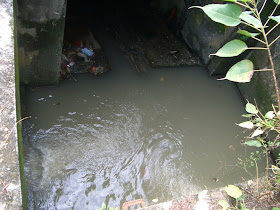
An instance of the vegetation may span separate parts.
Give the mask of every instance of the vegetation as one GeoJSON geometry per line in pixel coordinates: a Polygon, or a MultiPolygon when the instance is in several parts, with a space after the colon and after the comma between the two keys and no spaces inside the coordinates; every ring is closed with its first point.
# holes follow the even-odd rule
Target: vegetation
{"type": "MultiPolygon", "coordinates": [[[[107,208],[105,203],[102,203],[101,209],[100,207],[98,210],[106,210],[107,208]]],[[[108,207],[108,210],[118,210],[118,207],[114,208],[112,207],[108,207]]]]}
{"type": "MultiPolygon", "coordinates": [[[[263,50],[267,52],[267,58],[270,64],[270,68],[258,69],[254,69],[254,63],[247,59],[242,60],[231,67],[224,78],[231,81],[242,83],[250,82],[252,77],[255,72],[267,71],[271,72],[272,77],[277,100],[277,104],[272,104],[271,109],[265,113],[261,113],[257,106],[248,102],[245,107],[247,114],[243,115],[247,120],[236,125],[248,130],[250,134],[248,135],[244,145],[261,149],[266,158],[266,167],[267,191],[276,190],[279,194],[280,184],[280,153],[273,164],[271,164],[270,155],[271,151],[280,146],[280,98],[275,66],[272,55],[271,50],[272,45],[276,43],[280,36],[272,37],[272,33],[280,23],[280,15],[275,15],[280,4],[280,0],[223,0],[230,3],[220,4],[211,4],[204,6],[196,6],[190,7],[202,9],[207,16],[214,21],[232,27],[237,26],[241,24],[245,25],[246,30],[238,30],[237,33],[257,41],[259,47],[248,47],[246,43],[238,39],[235,39],[227,43],[215,53],[211,55],[221,57],[231,57],[238,56],[246,50],[263,50]],[[270,15],[266,16],[262,14],[267,3],[274,4],[270,15]],[[269,176],[269,172],[272,172],[273,176],[269,176]]],[[[245,197],[239,189],[231,184],[225,189],[229,196],[236,200],[236,204],[232,209],[246,209],[244,201],[245,197]]],[[[225,200],[218,203],[225,209],[231,208],[225,200]]],[[[252,158],[253,163],[257,167],[257,163],[252,158]]],[[[273,209],[279,209],[275,207],[273,209]]],[[[257,188],[257,193],[259,193],[257,188]]]]}

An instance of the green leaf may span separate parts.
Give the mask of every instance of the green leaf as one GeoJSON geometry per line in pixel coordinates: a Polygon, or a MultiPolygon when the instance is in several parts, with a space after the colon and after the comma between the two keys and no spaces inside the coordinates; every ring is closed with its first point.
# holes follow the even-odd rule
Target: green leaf
{"type": "Polygon", "coordinates": [[[106,205],[103,201],[102,206],[101,208],[103,209],[106,209],[106,205]]]}
{"type": "Polygon", "coordinates": [[[245,30],[238,30],[237,33],[238,33],[245,36],[250,37],[254,37],[260,34],[261,33],[251,33],[245,30]]]}
{"type": "Polygon", "coordinates": [[[244,21],[252,25],[257,28],[262,28],[263,26],[260,20],[259,20],[250,14],[252,13],[248,11],[244,11],[246,12],[242,12],[242,13],[239,17],[244,21]]]}
{"type": "Polygon", "coordinates": [[[225,191],[226,191],[228,195],[236,199],[240,197],[242,195],[242,191],[237,187],[233,185],[227,185],[229,186],[225,187],[225,191]]]}
{"type": "Polygon", "coordinates": [[[265,114],[265,118],[269,119],[273,119],[275,116],[274,112],[272,111],[270,111],[265,114]]]}
{"type": "Polygon", "coordinates": [[[118,207],[116,207],[115,210],[118,210],[118,207]]]}
{"type": "Polygon", "coordinates": [[[224,0],[222,1],[233,2],[247,2],[249,0],[224,0]]]}
{"type": "Polygon", "coordinates": [[[244,194],[238,198],[236,199],[239,201],[244,201],[246,199],[247,195],[248,194],[244,194]]]}
{"type": "Polygon", "coordinates": [[[114,210],[114,208],[112,207],[110,207],[109,210],[114,210]]]}
{"type": "Polygon", "coordinates": [[[232,57],[240,55],[243,52],[248,48],[245,42],[244,42],[240,40],[236,39],[227,43],[220,49],[214,54],[210,54],[213,55],[215,55],[219,57],[232,57]]]}
{"type": "Polygon", "coordinates": [[[280,23],[280,15],[278,16],[270,16],[269,18],[277,22],[278,23],[280,23]]]}
{"type": "Polygon", "coordinates": [[[198,8],[202,9],[209,18],[216,22],[223,24],[227,26],[235,26],[239,25],[241,21],[239,17],[241,15],[242,11],[240,7],[236,5],[232,4],[210,4],[203,7],[199,6],[193,6],[189,8],[198,8]]]}
{"type": "Polygon", "coordinates": [[[218,205],[221,205],[222,206],[222,210],[226,210],[231,206],[224,200],[220,200],[219,202],[218,200],[218,205]]]}
{"type": "Polygon", "coordinates": [[[256,140],[248,140],[250,141],[246,141],[245,144],[249,146],[261,147],[262,145],[260,141],[256,140]]]}
{"type": "Polygon", "coordinates": [[[241,209],[242,210],[250,210],[248,209],[247,209],[243,203],[240,203],[241,209]]]}
{"type": "Polygon", "coordinates": [[[256,129],[251,136],[251,138],[258,136],[264,133],[263,132],[263,131],[259,129],[256,129]]]}
{"type": "Polygon", "coordinates": [[[250,118],[251,117],[256,116],[253,114],[243,114],[242,117],[250,118]]]}
{"type": "Polygon", "coordinates": [[[257,136],[258,141],[259,141],[263,143],[267,142],[262,139],[263,138],[258,137],[257,136]]]}
{"type": "Polygon", "coordinates": [[[237,125],[243,128],[251,129],[255,126],[254,125],[251,121],[245,121],[247,122],[243,122],[239,124],[237,124],[237,125]]]}
{"type": "Polygon", "coordinates": [[[253,63],[249,60],[242,60],[231,67],[227,73],[225,78],[219,79],[222,80],[226,79],[228,80],[241,83],[250,82],[254,72],[253,69],[253,63]]]}
{"type": "Polygon", "coordinates": [[[280,0],[275,0],[273,1],[277,4],[280,4],[280,0]]]}
{"type": "Polygon", "coordinates": [[[248,102],[246,105],[245,110],[249,113],[253,114],[257,114],[258,112],[258,111],[254,105],[248,102]]]}

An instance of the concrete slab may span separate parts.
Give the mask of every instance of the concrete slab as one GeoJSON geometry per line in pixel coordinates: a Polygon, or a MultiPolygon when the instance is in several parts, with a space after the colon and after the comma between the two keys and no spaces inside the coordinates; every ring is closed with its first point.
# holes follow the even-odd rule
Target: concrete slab
{"type": "Polygon", "coordinates": [[[0,35],[0,104],[0,209],[21,209],[22,207],[21,189],[19,165],[17,129],[16,103],[15,65],[14,58],[14,31],[13,8],[13,0],[0,0],[0,31],[2,32],[0,35]]]}

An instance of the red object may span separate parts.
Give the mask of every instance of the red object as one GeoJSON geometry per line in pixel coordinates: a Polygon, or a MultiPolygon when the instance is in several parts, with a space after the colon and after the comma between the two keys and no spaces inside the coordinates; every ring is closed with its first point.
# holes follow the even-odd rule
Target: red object
{"type": "Polygon", "coordinates": [[[81,42],[80,41],[76,41],[75,44],[76,46],[81,47],[81,42]]]}
{"type": "Polygon", "coordinates": [[[93,67],[92,70],[95,71],[96,69],[96,67],[93,67]]]}

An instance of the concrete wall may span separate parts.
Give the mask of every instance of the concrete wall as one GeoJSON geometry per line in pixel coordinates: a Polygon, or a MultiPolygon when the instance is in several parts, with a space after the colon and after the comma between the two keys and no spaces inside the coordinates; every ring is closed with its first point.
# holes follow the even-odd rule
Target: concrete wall
{"type": "MultiPolygon", "coordinates": [[[[175,6],[180,8],[171,23],[171,27],[178,35],[182,37],[191,49],[200,59],[202,64],[206,66],[210,75],[221,75],[221,77],[226,74],[230,67],[239,61],[246,58],[252,60],[255,65],[255,69],[269,68],[267,53],[264,51],[247,51],[238,57],[228,58],[221,58],[213,56],[209,57],[210,54],[215,52],[227,42],[235,38],[242,38],[241,35],[236,34],[237,28],[231,27],[227,27],[221,24],[214,22],[207,17],[202,10],[196,8],[188,9],[192,5],[202,6],[213,3],[225,3],[224,1],[216,0],[195,0],[175,1],[169,0],[165,1],[161,0],[152,0],[152,2],[163,14],[171,10],[169,9],[175,6]]],[[[237,84],[244,98],[252,102],[253,103],[255,98],[260,108],[271,109],[271,103],[276,102],[276,97],[270,72],[262,72],[260,73],[255,73],[251,83],[237,84]]],[[[280,39],[272,46],[272,52],[274,59],[277,74],[280,78],[280,39]]],[[[269,3],[263,12],[264,15],[269,15],[274,7],[275,3],[269,3]]],[[[280,34],[280,27],[278,27],[273,34],[269,35],[271,40],[280,34]]],[[[258,43],[251,38],[246,41],[248,46],[254,46],[258,43]]],[[[238,27],[245,28],[246,30],[246,26],[239,25],[238,27]]],[[[274,14],[279,14],[279,10],[274,14]]]]}
{"type": "Polygon", "coordinates": [[[14,39],[13,0],[0,0],[0,56],[0,129],[0,209],[22,209],[22,200],[20,176],[18,141],[16,105],[16,87],[15,62],[14,39]]]}
{"type": "Polygon", "coordinates": [[[61,55],[63,38],[66,9],[66,0],[17,0],[17,20],[18,44],[20,79],[23,84],[36,86],[39,85],[56,85],[59,79],[60,63],[60,59],[61,55]]]}
{"type": "Polygon", "coordinates": [[[202,64],[208,67],[210,74],[223,74],[226,72],[219,66],[225,66],[226,63],[229,68],[235,61],[228,59],[220,59],[214,56],[210,57],[208,55],[215,52],[233,37],[237,28],[227,27],[221,24],[216,23],[212,21],[206,16],[202,10],[196,8],[190,9],[188,8],[195,5],[202,6],[212,3],[220,3],[223,1],[217,0],[175,0],[177,1],[169,0],[152,0],[150,4],[159,11],[160,14],[168,14],[172,8],[177,7],[176,14],[172,20],[168,23],[170,27],[177,35],[182,37],[191,49],[200,59],[202,64]]]}

